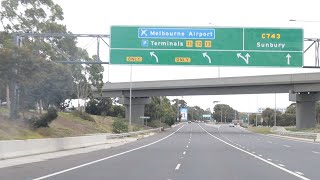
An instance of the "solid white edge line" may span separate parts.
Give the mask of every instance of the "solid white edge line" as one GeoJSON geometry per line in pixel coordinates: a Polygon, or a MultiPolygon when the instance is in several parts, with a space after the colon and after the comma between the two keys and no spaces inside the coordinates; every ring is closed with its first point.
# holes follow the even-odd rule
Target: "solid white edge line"
{"type": "Polygon", "coordinates": [[[54,176],[71,171],[83,167],[100,162],[108,159],[122,155],[127,153],[141,149],[157,143],[166,139],[173,135],[182,128],[184,127],[184,125],[182,126],[172,133],[165,137],[153,142],[136,148],[126,151],[110,156],[87,163],[77,166],[60,171],[50,174],[40,177],[33,179],[34,180],[40,180],[48,178],[54,176]]]}
{"type": "Polygon", "coordinates": [[[296,171],[294,172],[301,175],[304,175],[302,172],[296,171]]]}
{"type": "Polygon", "coordinates": [[[245,153],[254,157],[257,159],[258,159],[266,163],[275,167],[292,175],[304,180],[311,180],[301,175],[287,169],[271,162],[264,159],[249,152],[235,146],[217,137],[213,135],[207,131],[201,126],[199,125],[201,129],[205,131],[208,134],[214,138],[234,148],[245,153]]]}
{"type": "Polygon", "coordinates": [[[177,164],[176,168],[175,169],[175,170],[179,170],[179,169],[181,165],[182,164],[177,164]]]}

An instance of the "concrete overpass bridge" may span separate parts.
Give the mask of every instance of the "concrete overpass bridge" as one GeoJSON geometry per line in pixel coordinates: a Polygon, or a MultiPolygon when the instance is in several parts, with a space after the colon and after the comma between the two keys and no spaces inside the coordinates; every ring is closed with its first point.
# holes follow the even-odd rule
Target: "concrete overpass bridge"
{"type": "MultiPolygon", "coordinates": [[[[172,96],[195,95],[219,95],[242,94],[254,94],[277,93],[289,93],[289,100],[297,103],[296,110],[296,122],[297,128],[305,128],[314,127],[316,123],[315,102],[320,100],[320,73],[305,73],[301,74],[266,75],[258,76],[232,77],[197,79],[173,80],[156,81],[132,82],[132,119],[134,123],[142,123],[139,117],[144,115],[144,105],[150,103],[150,96],[172,96]]],[[[129,115],[130,82],[125,82],[123,83],[105,83],[100,94],[95,88],[94,91],[94,97],[120,97],[120,101],[126,108],[126,119],[129,115]]]]}

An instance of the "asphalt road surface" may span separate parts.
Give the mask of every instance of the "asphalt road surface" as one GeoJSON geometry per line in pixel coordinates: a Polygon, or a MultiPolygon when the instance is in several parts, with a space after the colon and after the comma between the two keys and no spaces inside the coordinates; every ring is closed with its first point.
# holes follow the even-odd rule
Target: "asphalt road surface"
{"type": "Polygon", "coordinates": [[[320,175],[319,171],[320,165],[320,144],[289,140],[252,133],[235,127],[230,127],[227,125],[208,126],[203,123],[193,123],[189,124],[182,124],[165,132],[124,145],[109,149],[101,150],[88,153],[69,156],[36,163],[32,163],[0,169],[0,180],[29,180],[33,179],[38,180],[42,179],[55,180],[214,180],[280,180],[309,179],[320,180],[320,175]]]}

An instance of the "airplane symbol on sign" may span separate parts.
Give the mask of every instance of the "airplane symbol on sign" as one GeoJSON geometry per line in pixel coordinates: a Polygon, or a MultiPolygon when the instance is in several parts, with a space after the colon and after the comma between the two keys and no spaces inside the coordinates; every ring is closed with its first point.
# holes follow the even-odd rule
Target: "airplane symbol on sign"
{"type": "Polygon", "coordinates": [[[141,29],[141,34],[139,35],[144,36],[148,36],[146,32],[149,30],[141,29]]]}

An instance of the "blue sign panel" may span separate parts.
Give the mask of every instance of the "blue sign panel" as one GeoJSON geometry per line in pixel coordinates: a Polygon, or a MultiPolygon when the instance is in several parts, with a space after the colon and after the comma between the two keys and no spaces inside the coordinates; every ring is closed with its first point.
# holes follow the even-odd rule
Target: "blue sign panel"
{"type": "Polygon", "coordinates": [[[163,39],[161,38],[168,39],[215,39],[215,29],[209,29],[181,28],[139,28],[138,31],[138,37],[140,38],[144,38],[163,39]]]}

